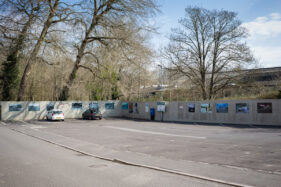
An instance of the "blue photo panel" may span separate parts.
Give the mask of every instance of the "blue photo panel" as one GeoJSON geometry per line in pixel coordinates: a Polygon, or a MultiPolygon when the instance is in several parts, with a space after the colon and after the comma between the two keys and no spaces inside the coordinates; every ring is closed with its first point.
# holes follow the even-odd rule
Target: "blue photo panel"
{"type": "Polygon", "coordinates": [[[212,108],[210,103],[204,103],[206,104],[201,104],[200,112],[203,113],[212,113],[212,108]]]}
{"type": "Polygon", "coordinates": [[[237,103],[236,106],[236,113],[249,113],[249,104],[247,103],[237,103]]]}
{"type": "Polygon", "coordinates": [[[31,103],[33,104],[29,104],[28,107],[28,111],[40,111],[40,105],[36,103],[31,103]]]}
{"type": "Polygon", "coordinates": [[[114,103],[105,103],[105,109],[108,110],[114,110],[114,103]]]}
{"type": "Polygon", "coordinates": [[[216,112],[219,113],[228,113],[228,103],[217,103],[216,106],[216,112]]]}
{"type": "Polygon", "coordinates": [[[81,110],[82,108],[82,103],[72,103],[72,110],[81,110]]]}
{"type": "Polygon", "coordinates": [[[22,104],[10,104],[9,106],[9,110],[10,112],[15,111],[22,111],[22,104]]]}
{"type": "Polygon", "coordinates": [[[99,104],[96,102],[91,102],[93,103],[89,103],[89,109],[94,109],[98,111],[99,111],[99,104]]]}
{"type": "Polygon", "coordinates": [[[48,105],[47,103],[46,110],[49,111],[54,109],[54,105],[56,104],[52,103],[49,103],[48,105]]]}
{"type": "Polygon", "coordinates": [[[128,108],[128,102],[122,102],[122,110],[128,110],[129,106],[128,108]]]}

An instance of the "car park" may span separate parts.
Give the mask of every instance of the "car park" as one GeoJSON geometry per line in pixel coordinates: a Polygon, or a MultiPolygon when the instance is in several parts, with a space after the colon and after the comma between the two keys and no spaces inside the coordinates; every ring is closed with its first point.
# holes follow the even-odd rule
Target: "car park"
{"type": "Polygon", "coordinates": [[[92,108],[94,109],[87,109],[84,113],[83,111],[82,118],[83,119],[97,119],[101,120],[102,119],[102,115],[100,111],[98,109],[92,108]]]}
{"type": "Polygon", "coordinates": [[[46,116],[46,119],[49,120],[57,120],[64,121],[64,114],[62,110],[57,109],[53,109],[49,111],[48,112],[46,116]]]}

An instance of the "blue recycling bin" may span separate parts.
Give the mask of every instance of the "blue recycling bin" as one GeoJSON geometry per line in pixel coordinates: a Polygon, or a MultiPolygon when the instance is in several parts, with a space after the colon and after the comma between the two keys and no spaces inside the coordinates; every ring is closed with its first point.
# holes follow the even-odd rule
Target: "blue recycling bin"
{"type": "Polygon", "coordinates": [[[155,118],[155,110],[156,109],[152,108],[150,110],[150,116],[151,120],[154,120],[155,118]]]}

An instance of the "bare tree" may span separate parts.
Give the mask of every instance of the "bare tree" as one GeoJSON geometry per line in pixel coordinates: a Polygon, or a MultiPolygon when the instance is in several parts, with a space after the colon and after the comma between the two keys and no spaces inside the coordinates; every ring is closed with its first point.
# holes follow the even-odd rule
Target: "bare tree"
{"type": "Polygon", "coordinates": [[[244,40],[247,35],[246,30],[241,26],[241,22],[236,18],[237,14],[236,13],[223,10],[218,11],[216,10],[211,11],[201,8],[189,7],[185,9],[186,13],[186,17],[182,18],[179,22],[181,26],[180,28],[172,29],[172,33],[170,37],[170,43],[164,50],[163,56],[172,64],[171,69],[188,78],[190,82],[200,88],[202,99],[211,99],[215,97],[217,92],[223,89],[233,81],[233,78],[237,77],[237,71],[249,63],[253,62],[253,58],[244,40]]]}
{"type": "MultiPolygon", "coordinates": [[[[127,28],[126,32],[119,29],[112,28],[107,31],[116,35],[126,35],[126,41],[122,40],[117,40],[106,45],[99,45],[92,43],[93,47],[87,49],[87,53],[84,57],[81,63],[82,65],[75,82],[80,80],[84,82],[87,81],[85,85],[90,97],[89,98],[93,100],[108,99],[116,99],[125,96],[127,98],[130,92],[137,92],[141,85],[145,84],[145,78],[147,78],[147,70],[151,60],[152,53],[147,42],[148,40],[148,36],[144,30],[132,23],[131,24],[127,23],[126,26],[127,28]],[[84,70],[88,70],[88,73],[81,74],[84,70]]],[[[76,90],[72,89],[77,85],[70,86],[70,98],[76,90]]]]}
{"type": "Polygon", "coordinates": [[[67,100],[69,97],[69,90],[75,79],[79,68],[90,69],[83,64],[83,59],[86,55],[90,55],[96,58],[98,64],[98,55],[94,53],[92,48],[95,48],[99,44],[107,46],[117,41],[126,43],[127,36],[131,34],[126,32],[126,24],[131,22],[140,23],[141,19],[145,19],[150,15],[155,13],[156,7],[154,0],[95,0],[93,1],[87,1],[82,5],[82,9],[87,12],[79,19],[77,19],[77,25],[83,28],[81,33],[83,37],[80,38],[80,41],[77,45],[77,54],[74,66],[70,75],[67,81],[60,94],[60,100],[67,100]],[[113,27],[115,32],[110,32],[113,27]],[[116,32],[117,29],[123,32],[116,32]]]}
{"type": "Polygon", "coordinates": [[[3,86],[2,96],[2,100],[10,100],[14,99],[14,93],[18,85],[18,76],[19,72],[18,68],[19,62],[19,54],[21,53],[27,38],[28,32],[31,26],[34,22],[40,13],[40,8],[41,10],[43,4],[41,0],[32,1],[12,0],[8,0],[4,1],[1,1],[0,5],[2,12],[0,20],[1,46],[6,46],[7,48],[6,59],[2,65],[2,73],[1,77],[3,86]]]}
{"type": "Polygon", "coordinates": [[[69,18],[73,13],[70,6],[64,2],[60,0],[48,0],[47,3],[48,1],[47,16],[46,14],[47,19],[44,22],[44,24],[41,32],[39,37],[36,41],[36,43],[27,61],[27,63],[22,76],[18,93],[18,97],[17,100],[19,101],[23,100],[26,91],[27,81],[30,75],[32,64],[36,62],[36,58],[40,49],[41,45],[42,47],[43,42],[52,42],[50,41],[46,41],[46,37],[49,32],[51,32],[49,29],[56,24],[61,23],[59,22],[69,21],[69,18]]]}

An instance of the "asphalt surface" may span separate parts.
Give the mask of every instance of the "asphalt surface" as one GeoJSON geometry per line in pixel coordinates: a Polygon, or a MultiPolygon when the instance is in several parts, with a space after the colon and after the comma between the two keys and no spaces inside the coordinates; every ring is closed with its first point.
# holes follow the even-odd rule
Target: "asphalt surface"
{"type": "MultiPolygon", "coordinates": [[[[258,128],[249,126],[237,127],[199,125],[166,123],[137,121],[117,119],[104,119],[102,120],[67,120],[63,122],[30,121],[26,122],[6,122],[5,128],[11,129],[15,132],[22,133],[26,136],[32,136],[34,141],[43,140],[68,148],[85,152],[98,158],[105,158],[111,160],[116,159],[133,164],[135,168],[151,171],[149,168],[158,168],[157,175],[162,168],[164,173],[170,173],[166,171],[174,171],[169,181],[178,177],[182,174],[183,179],[190,179],[190,176],[204,179],[208,179],[196,186],[202,185],[211,186],[207,183],[213,180],[232,184],[256,186],[280,186],[281,182],[281,128],[258,128]]],[[[193,184],[185,181],[173,186],[193,184]]],[[[144,183],[139,186],[151,185],[144,183]]],[[[156,186],[164,186],[160,184],[155,183],[156,186]]],[[[111,187],[111,184],[104,184],[111,187]]],[[[133,184],[126,184],[130,186],[133,184]]]]}
{"type": "Polygon", "coordinates": [[[92,186],[125,186],[223,186],[218,184],[204,181],[188,177],[181,176],[153,170],[125,165],[102,160],[60,147],[14,131],[0,125],[0,187],[37,187],[56,186],[61,187],[65,186],[69,187],[92,186]]]}

